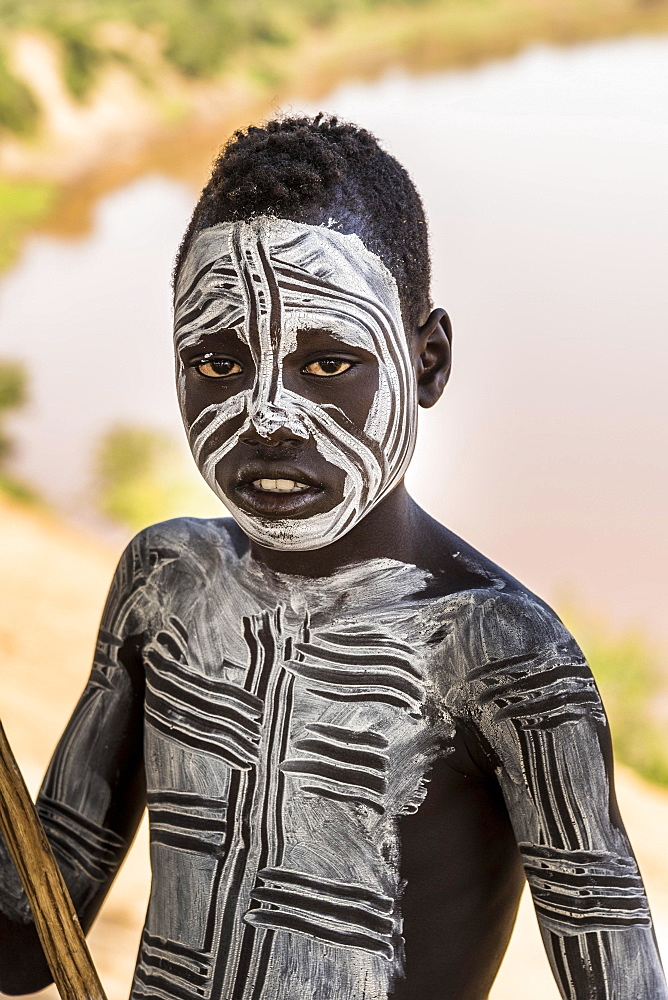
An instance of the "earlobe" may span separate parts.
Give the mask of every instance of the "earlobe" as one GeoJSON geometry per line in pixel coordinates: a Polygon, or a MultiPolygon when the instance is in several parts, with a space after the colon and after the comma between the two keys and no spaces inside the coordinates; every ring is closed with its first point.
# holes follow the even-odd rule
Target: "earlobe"
{"type": "Polygon", "coordinates": [[[420,328],[417,334],[420,352],[417,362],[418,405],[427,408],[433,406],[441,396],[450,375],[451,363],[452,330],[448,313],[440,308],[432,311],[426,322],[420,328]]]}

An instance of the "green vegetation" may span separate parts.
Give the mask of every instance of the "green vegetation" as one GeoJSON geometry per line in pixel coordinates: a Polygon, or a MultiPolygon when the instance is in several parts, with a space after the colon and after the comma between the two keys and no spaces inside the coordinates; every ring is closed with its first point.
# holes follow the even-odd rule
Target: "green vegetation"
{"type": "Polygon", "coordinates": [[[9,131],[21,136],[30,136],[36,131],[39,115],[39,107],[30,89],[24,82],[13,75],[8,66],[5,52],[0,49],[0,132],[9,131]]]}
{"type": "Polygon", "coordinates": [[[668,787],[668,741],[666,737],[666,719],[660,717],[658,707],[668,694],[665,672],[661,669],[658,653],[640,632],[628,631],[618,635],[612,634],[601,625],[575,612],[566,615],[567,624],[575,633],[590,664],[603,698],[610,724],[616,758],[649,780],[668,787]]]}
{"type": "MultiPolygon", "coordinates": [[[[209,79],[219,72],[234,54],[242,50],[287,45],[309,27],[329,23],[345,10],[375,6],[374,0],[316,0],[311,4],[293,0],[171,0],[99,0],[91,5],[72,0],[0,0],[0,21],[6,33],[22,29],[37,29],[53,37],[61,49],[64,81],[73,97],[82,101],[88,96],[101,68],[111,60],[120,58],[132,67],[133,62],[124,51],[104,40],[99,30],[101,25],[121,22],[157,37],[163,58],[187,79],[209,79]]],[[[29,106],[30,92],[6,70],[4,79],[0,73],[0,112],[4,94],[23,86],[25,110],[18,109],[4,120],[0,117],[0,126],[16,131],[25,131],[27,120],[34,121],[36,105],[29,106]]]]}
{"type": "Polygon", "coordinates": [[[5,428],[5,421],[7,417],[24,406],[28,399],[27,378],[24,368],[19,362],[0,361],[0,491],[15,499],[28,502],[35,500],[35,495],[30,489],[14,477],[6,468],[7,462],[13,452],[13,443],[5,428]]]}
{"type": "MultiPolygon", "coordinates": [[[[43,109],[32,90],[31,77],[21,78],[12,60],[17,33],[33,31],[53,42],[60,54],[62,81],[75,102],[88,101],[104,69],[120,65],[133,74],[154,108],[155,122],[165,128],[187,124],[188,114],[202,105],[202,83],[215,84],[217,107],[228,89],[236,116],[246,93],[249,114],[291,92],[313,98],[349,75],[369,77],[397,63],[419,70],[459,66],[508,55],[535,41],[565,43],[628,33],[668,31],[668,0],[371,0],[89,0],[0,0],[0,139],[12,136],[20,140],[28,169],[34,156],[34,177],[58,168],[58,154],[51,168],[40,156],[43,109]]],[[[53,185],[40,183],[0,189],[0,270],[13,259],[24,233],[46,216],[53,201],[53,185]]],[[[99,162],[107,167],[108,145],[100,145],[99,162]]],[[[76,168],[65,167],[66,177],[76,168]]]]}
{"type": "Polygon", "coordinates": [[[19,362],[1,361],[0,366],[0,465],[5,463],[12,451],[12,443],[5,430],[3,424],[7,415],[23,406],[27,400],[27,377],[23,367],[19,362]]]}
{"type": "Polygon", "coordinates": [[[107,60],[108,54],[96,45],[90,31],[91,23],[55,18],[46,22],[44,26],[56,37],[61,46],[63,79],[69,92],[76,100],[81,101],[87,97],[96,81],[99,70],[107,60]]]}
{"type": "Polygon", "coordinates": [[[13,261],[23,238],[28,231],[46,217],[54,204],[57,192],[56,184],[44,181],[13,181],[0,178],[0,271],[13,261]]]}
{"type": "MultiPolygon", "coordinates": [[[[208,80],[239,64],[240,55],[253,67],[261,66],[270,51],[292,46],[315,34],[347,33],[356,57],[360,46],[371,53],[372,64],[385,52],[392,59],[406,57],[414,63],[417,49],[438,49],[442,66],[503,54],[535,39],[564,41],[636,30],[665,30],[668,25],[668,0],[500,0],[259,0],[96,0],[88,4],[78,0],[0,0],[0,24],[5,36],[24,29],[41,31],[54,39],[62,52],[64,81],[75,100],[86,100],[103,66],[120,59],[145,83],[151,76],[138,49],[129,53],[127,45],[110,41],[105,25],[124,25],[155,40],[162,59],[186,79],[208,80]]],[[[0,127],[21,133],[35,126],[37,106],[25,84],[17,80],[6,67],[0,70],[0,127]]],[[[336,54],[339,66],[346,66],[346,46],[336,54]]]]}
{"type": "Polygon", "coordinates": [[[97,503],[100,512],[111,521],[135,532],[152,523],[186,514],[201,516],[223,516],[224,510],[195,472],[174,440],[165,432],[150,428],[125,425],[119,425],[108,431],[102,438],[97,451],[95,472],[97,503]]]}

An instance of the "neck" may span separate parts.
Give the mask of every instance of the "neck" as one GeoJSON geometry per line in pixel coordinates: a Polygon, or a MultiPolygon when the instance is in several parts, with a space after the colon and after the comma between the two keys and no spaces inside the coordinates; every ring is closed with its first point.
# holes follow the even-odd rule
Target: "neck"
{"type": "Polygon", "coordinates": [[[403,481],[361,521],[343,537],[323,548],[307,551],[292,551],[269,549],[251,541],[251,555],[255,561],[276,572],[312,577],[327,577],[343,566],[379,558],[392,559],[430,569],[433,562],[430,539],[434,533],[435,522],[408,496],[403,481]]]}

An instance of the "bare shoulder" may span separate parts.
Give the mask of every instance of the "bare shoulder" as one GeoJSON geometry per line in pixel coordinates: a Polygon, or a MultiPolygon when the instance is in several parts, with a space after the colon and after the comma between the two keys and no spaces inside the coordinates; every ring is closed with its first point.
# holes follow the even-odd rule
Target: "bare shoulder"
{"type": "Polygon", "coordinates": [[[468,632],[466,684],[470,701],[476,706],[476,714],[483,729],[492,732],[509,725],[516,731],[553,731],[565,724],[582,722],[597,727],[606,723],[603,707],[589,666],[578,644],[551,608],[530,592],[520,587],[479,596],[475,607],[471,607],[468,632]]]}
{"type": "Polygon", "coordinates": [[[182,516],[147,526],[136,535],[130,544],[155,550],[172,548],[176,552],[186,551],[192,547],[211,546],[243,551],[248,541],[232,518],[202,518],[182,516]]]}
{"type": "Polygon", "coordinates": [[[576,641],[551,607],[520,582],[460,539],[446,531],[448,549],[443,559],[444,579],[465,584],[451,588],[446,604],[448,619],[443,630],[446,637],[443,648],[450,678],[456,681],[452,692],[462,712],[472,713],[483,728],[511,723],[522,728],[550,728],[585,717],[595,724],[604,720],[600,698],[589,667],[576,641]]]}
{"type": "Polygon", "coordinates": [[[121,619],[136,630],[168,603],[190,594],[205,591],[212,579],[217,579],[242,553],[243,537],[231,519],[200,519],[184,517],[155,524],[143,529],[129,542],[121,556],[111,584],[103,618],[121,619]]]}
{"type": "Polygon", "coordinates": [[[208,518],[180,517],[151,525],[139,532],[130,543],[126,551],[144,563],[147,569],[163,568],[176,562],[200,568],[202,572],[207,572],[210,563],[229,557],[239,558],[249,543],[232,518],[208,518]]]}
{"type": "Polygon", "coordinates": [[[529,661],[550,651],[571,651],[578,648],[575,641],[552,608],[530,591],[518,585],[483,594],[476,610],[476,658],[481,662],[495,663],[503,659],[521,656],[529,661]]]}

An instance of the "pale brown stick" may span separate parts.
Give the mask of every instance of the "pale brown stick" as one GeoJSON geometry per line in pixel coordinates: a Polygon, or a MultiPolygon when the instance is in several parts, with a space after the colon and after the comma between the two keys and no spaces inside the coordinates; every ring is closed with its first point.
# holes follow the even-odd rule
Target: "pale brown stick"
{"type": "Polygon", "coordinates": [[[0,828],[20,877],[31,907],[37,932],[56,985],[63,1000],[106,1000],[105,994],[89,953],[81,927],[66,886],[0,722],[0,828]]]}

